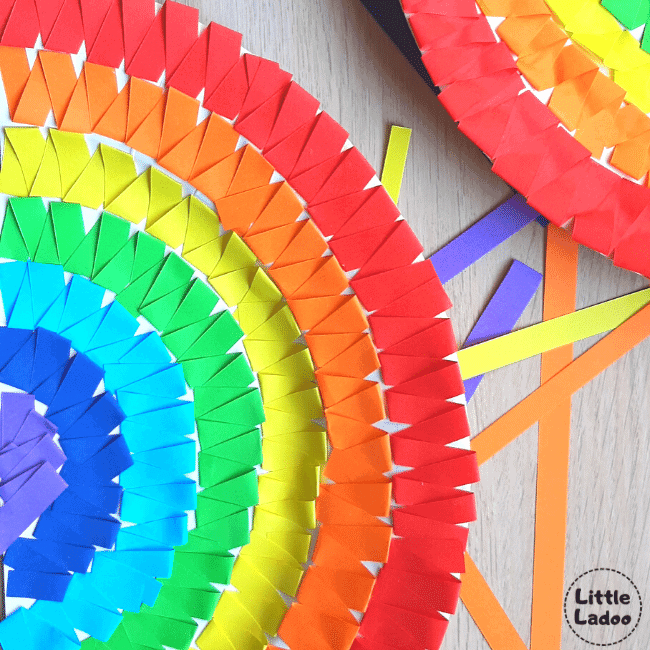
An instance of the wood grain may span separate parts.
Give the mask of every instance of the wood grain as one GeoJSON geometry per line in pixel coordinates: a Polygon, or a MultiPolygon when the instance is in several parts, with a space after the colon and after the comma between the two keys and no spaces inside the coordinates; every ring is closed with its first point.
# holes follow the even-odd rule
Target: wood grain
{"type": "MultiPolygon", "coordinates": [[[[246,49],[276,61],[321,102],[324,108],[350,132],[350,139],[379,170],[391,123],[414,129],[399,207],[425,246],[425,252],[432,253],[510,195],[511,190],[490,171],[490,166],[479,150],[460,133],[435,97],[357,0],[185,0],[199,9],[202,22],[216,21],[243,32],[246,49]]],[[[650,481],[648,459],[650,452],[650,400],[647,388],[650,342],[646,341],[584,388],[573,398],[565,586],[586,569],[609,566],[630,575],[644,597],[650,584],[650,560],[646,540],[650,481]]],[[[525,642],[529,644],[536,465],[536,426],[484,465],[477,495],[480,515],[470,534],[470,552],[525,642]]],[[[544,230],[534,223],[452,281],[446,287],[454,303],[452,315],[459,343],[464,339],[514,258],[543,271],[544,230]]],[[[475,434],[540,384],[538,358],[495,372],[484,380],[469,407],[470,424],[475,434]]],[[[614,268],[609,260],[584,248],[579,255],[578,308],[648,286],[643,278],[614,268]]],[[[463,607],[451,622],[443,650],[484,649],[488,647],[463,607]]],[[[646,614],[635,634],[618,648],[648,647],[650,643],[650,615],[646,614]]],[[[521,318],[522,326],[541,320],[541,291],[521,318]]],[[[562,648],[589,648],[564,625],[562,648]]],[[[576,344],[576,355],[594,342],[576,344]]]]}

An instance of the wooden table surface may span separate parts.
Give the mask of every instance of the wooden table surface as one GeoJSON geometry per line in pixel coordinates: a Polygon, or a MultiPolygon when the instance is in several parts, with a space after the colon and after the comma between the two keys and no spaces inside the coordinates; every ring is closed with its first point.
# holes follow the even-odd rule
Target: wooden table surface
{"type": "MultiPolygon", "coordinates": [[[[429,89],[357,0],[184,0],[199,9],[202,22],[213,20],[244,33],[244,48],[276,61],[321,102],[324,108],[349,131],[351,140],[377,169],[381,169],[390,125],[396,124],[414,129],[399,207],[430,255],[513,193],[492,171],[478,148],[462,135],[429,89]]],[[[573,403],[565,586],[583,572],[596,567],[612,567],[630,576],[644,597],[650,592],[650,557],[645,539],[647,505],[650,500],[650,479],[646,461],[650,454],[650,403],[646,386],[650,344],[647,340],[574,396],[573,403]]],[[[530,638],[537,434],[535,426],[483,466],[477,494],[479,519],[471,528],[469,550],[527,646],[530,638]]],[[[463,341],[514,258],[542,272],[545,231],[535,222],[445,286],[454,304],[452,317],[459,344],[463,341]]],[[[483,382],[467,410],[474,435],[539,385],[538,358],[492,373],[483,382]]],[[[611,261],[584,248],[580,252],[578,308],[648,286],[645,279],[613,267],[611,261]]],[[[453,619],[443,646],[445,650],[489,648],[462,604],[453,619]]],[[[650,615],[646,614],[635,634],[617,648],[641,648],[650,645],[650,615]]],[[[542,291],[538,292],[519,323],[525,325],[541,320],[542,291]]],[[[563,625],[563,648],[589,648],[563,625]]],[[[595,341],[575,345],[577,355],[595,341]]]]}

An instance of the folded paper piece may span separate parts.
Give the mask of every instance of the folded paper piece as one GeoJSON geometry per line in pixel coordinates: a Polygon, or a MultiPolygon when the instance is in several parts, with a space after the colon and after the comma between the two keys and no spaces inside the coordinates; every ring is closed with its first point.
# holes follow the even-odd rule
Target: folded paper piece
{"type": "Polygon", "coordinates": [[[559,347],[615,329],[650,302],[650,290],[646,289],[531,326],[459,351],[458,356],[462,377],[467,379],[559,347]]]}
{"type": "Polygon", "coordinates": [[[531,222],[538,218],[539,214],[529,207],[521,195],[516,194],[502,204],[437,252],[430,258],[442,283],[448,281],[470,266],[531,222]]]}
{"type": "MultiPolygon", "coordinates": [[[[67,488],[67,484],[57,473],[67,458],[53,439],[58,428],[34,410],[35,403],[34,396],[16,393],[2,393],[0,401],[1,440],[0,455],[0,519],[2,523],[0,530],[0,552],[4,555],[16,540],[58,497],[67,488]]],[[[12,583],[8,585],[8,595],[31,595],[22,593],[12,593],[12,583]]]]}
{"type": "MultiPolygon", "coordinates": [[[[513,329],[528,304],[537,291],[542,279],[541,274],[515,260],[464,343],[465,348],[502,335],[513,329]]],[[[467,401],[471,399],[482,379],[482,374],[464,381],[465,392],[467,401]]]]}
{"type": "MultiPolygon", "coordinates": [[[[412,264],[422,251],[383,187],[367,187],[375,173],[355,148],[346,148],[347,134],[277,65],[241,51],[241,37],[215,24],[199,34],[197,13],[170,1],[156,14],[151,2],[111,4],[80,23],[89,54],[78,80],[70,78],[70,58],[39,55],[30,72],[27,60],[7,54],[13,73],[2,74],[17,117],[40,126],[52,109],[62,130],[8,139],[0,183],[8,194],[36,197],[40,194],[107,210],[87,233],[78,218],[54,202],[32,231],[14,210],[0,243],[9,258],[59,265],[113,291],[129,313],[150,319],[202,402],[196,422],[200,442],[199,479],[209,484],[198,505],[197,528],[188,535],[184,517],[138,522],[124,551],[163,537],[177,543],[172,576],[160,589],[154,606],[117,616],[75,575],[68,590],[67,614],[104,638],[114,628],[109,647],[157,646],[187,647],[197,629],[193,619],[214,616],[197,644],[263,648],[268,634],[280,633],[300,644],[306,635],[319,646],[350,645],[360,627],[348,609],[364,610],[375,580],[364,561],[392,562],[405,568],[415,550],[388,558],[391,529],[376,517],[385,511],[387,479],[382,475],[392,469],[389,437],[373,424],[386,416],[381,388],[367,376],[381,367],[362,308],[378,304],[373,332],[391,344],[381,352],[397,377],[388,405],[395,419],[416,403],[418,424],[405,430],[404,439],[452,441],[468,436],[464,412],[444,400],[462,391],[459,373],[442,358],[454,350],[449,322],[434,318],[451,306],[430,263],[412,264]],[[269,474],[262,479],[252,527],[269,541],[254,546],[259,562],[219,552],[243,544],[252,495],[251,464],[258,464],[260,408],[242,365],[228,355],[242,334],[224,313],[197,312],[196,304],[216,305],[163,243],[182,250],[182,257],[208,277],[208,283],[235,312],[245,336],[244,348],[259,379],[264,403],[264,447],[269,449],[269,474]],[[316,526],[314,502],[326,450],[324,430],[312,421],[324,412],[334,449],[324,472],[343,488],[324,497],[318,513],[336,515],[323,526],[309,572],[311,588],[298,591],[298,604],[287,612],[279,592],[294,592],[300,571],[293,562],[305,562],[310,529],[316,526]],[[194,197],[183,199],[181,188],[155,167],[138,176],[131,157],[104,145],[90,151],[82,134],[93,131],[117,139],[157,160],[214,202],[221,219],[194,197]],[[314,371],[307,349],[295,339],[299,331],[281,306],[283,295],[314,348],[331,356],[316,372],[322,407],[313,383],[314,371]],[[132,76],[120,92],[110,69],[124,57],[126,72],[152,78],[165,69],[166,91],[132,76]],[[310,219],[332,242],[333,257],[315,228],[296,224],[305,209],[292,190],[302,193],[310,219]],[[201,90],[205,107],[235,121],[234,128],[214,114],[196,126],[201,90]],[[227,582],[229,571],[237,590],[222,597],[204,582],[227,582]],[[344,269],[358,269],[359,297],[350,295],[344,269]],[[134,236],[113,215],[146,229],[134,236]],[[328,594],[335,610],[324,611],[316,594],[328,594]],[[439,376],[444,379],[439,394],[423,397],[439,376]],[[408,356],[427,360],[428,367],[416,372],[408,356]],[[237,145],[240,132],[262,151],[237,145]],[[60,73],[68,89],[65,94],[51,81],[60,73]],[[289,181],[270,183],[274,167],[289,181]],[[418,322],[398,327],[408,314],[418,322]],[[379,511],[365,489],[383,504],[379,511]],[[218,538],[217,555],[207,558],[218,538]],[[269,275],[256,260],[272,266],[269,275]]],[[[445,506],[434,506],[438,471],[447,484],[465,485],[477,478],[475,457],[469,452],[460,459],[418,465],[416,476],[427,480],[416,511],[400,519],[400,535],[405,539],[453,534],[458,538],[443,569],[424,563],[419,573],[446,593],[445,609],[454,610],[458,585],[443,575],[460,565],[466,535],[464,527],[445,521],[457,502],[462,523],[473,518],[473,509],[450,495],[445,506]]],[[[121,370],[110,380],[127,416],[121,429],[137,465],[166,466],[175,459],[181,469],[191,468],[190,445],[165,437],[163,448],[138,450],[132,427],[186,421],[183,407],[170,412],[174,381],[148,382],[140,373],[127,385],[121,370]]],[[[137,474],[138,493],[124,501],[131,517],[143,512],[171,513],[150,502],[169,490],[155,491],[148,471],[137,474]]],[[[133,347],[121,340],[102,345],[101,363],[148,364],[145,342],[133,347]]],[[[402,628],[424,593],[417,590],[409,595],[408,608],[394,607],[387,595],[377,612],[387,611],[402,628]]],[[[437,617],[423,621],[417,643],[439,640],[447,624],[437,617]]],[[[61,311],[67,327],[88,338],[94,314],[85,312],[80,319],[61,311]]],[[[361,632],[365,644],[381,638],[376,615],[361,632]]],[[[52,621],[64,620],[36,609],[43,633],[51,634],[52,621]]],[[[33,622],[34,616],[16,612],[10,619],[33,622]]],[[[118,595],[120,584],[139,580],[111,582],[110,594],[118,595]]],[[[412,647],[412,634],[396,644],[412,647]]],[[[147,604],[156,595],[143,586],[147,604]]],[[[173,505],[185,505],[183,491],[173,505]]],[[[17,39],[11,45],[34,45],[17,39]]]]}

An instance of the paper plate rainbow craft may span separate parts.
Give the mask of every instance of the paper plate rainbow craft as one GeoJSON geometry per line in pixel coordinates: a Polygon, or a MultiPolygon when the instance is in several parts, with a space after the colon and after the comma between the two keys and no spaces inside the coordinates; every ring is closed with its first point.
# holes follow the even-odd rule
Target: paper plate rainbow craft
{"type": "Polygon", "coordinates": [[[493,171],[526,197],[528,203],[556,225],[563,226],[572,220],[572,239],[613,258],[615,265],[650,276],[648,249],[650,226],[648,172],[650,165],[650,109],[648,35],[638,31],[648,21],[648,3],[644,1],[590,0],[480,0],[477,5],[471,0],[401,0],[422,54],[422,59],[433,80],[442,90],[439,98],[460,129],[478,145],[493,162],[493,171]]]}
{"type": "Polygon", "coordinates": [[[5,96],[0,190],[6,199],[0,239],[0,289],[7,325],[0,330],[1,452],[0,552],[6,553],[8,617],[0,623],[2,649],[142,650],[146,648],[261,649],[273,639],[295,650],[438,648],[458,600],[468,528],[475,515],[474,497],[465,487],[479,480],[475,454],[470,451],[459,364],[445,359],[457,350],[447,311],[451,306],[433,266],[369,164],[348,141],[348,134],[279,65],[241,50],[241,35],[217,24],[200,27],[196,10],[168,0],[161,8],[147,0],[17,0],[0,7],[0,68],[5,96]]]}

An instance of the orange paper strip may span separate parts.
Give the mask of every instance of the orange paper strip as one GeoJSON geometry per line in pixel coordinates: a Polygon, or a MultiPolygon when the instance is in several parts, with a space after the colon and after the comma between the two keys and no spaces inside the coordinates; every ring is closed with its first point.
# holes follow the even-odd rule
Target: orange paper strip
{"type": "Polygon", "coordinates": [[[246,145],[243,150],[243,154],[240,165],[226,194],[230,195],[235,194],[260,187],[269,183],[274,171],[273,167],[250,145],[246,145]]]}
{"type": "Polygon", "coordinates": [[[37,58],[32,69],[24,89],[12,118],[16,122],[38,126],[43,126],[51,109],[50,98],[42,66],[39,58],[37,58]]]}
{"type": "Polygon", "coordinates": [[[191,133],[197,125],[197,119],[200,105],[198,101],[183,94],[173,88],[169,88],[168,92],[159,151],[157,158],[165,156],[187,136],[191,133]]]}
{"type": "Polygon", "coordinates": [[[168,153],[159,159],[159,163],[164,167],[176,175],[185,180],[189,180],[197,156],[207,130],[208,120],[206,119],[199,124],[173,148],[168,153]]]}
{"type": "Polygon", "coordinates": [[[346,333],[353,332],[364,332],[369,326],[368,321],[356,296],[345,296],[342,304],[327,317],[314,326],[311,331],[312,334],[346,333]]]}
{"type": "Polygon", "coordinates": [[[248,235],[250,235],[293,223],[296,221],[303,211],[303,207],[291,188],[286,182],[284,182],[269,203],[249,230],[248,235]]]}
{"type": "MultiPolygon", "coordinates": [[[[290,242],[300,230],[300,223],[293,223],[270,230],[247,236],[247,243],[249,247],[263,264],[271,264],[287,246],[290,242]]],[[[220,215],[223,213],[219,207],[220,201],[217,204],[217,209],[220,215]]],[[[258,192],[258,190],[266,190],[266,186],[250,192],[258,192]]],[[[229,200],[229,196],[222,200],[229,200]]],[[[237,233],[238,229],[232,227],[237,233]]],[[[234,197],[238,197],[242,195],[234,195],[234,197]]]]}
{"type": "Polygon", "coordinates": [[[191,179],[203,173],[228,156],[234,151],[240,136],[226,121],[212,112],[209,117],[206,132],[193,165],[192,171],[190,175],[191,179]]]}
{"type": "MultiPolygon", "coordinates": [[[[161,96],[159,100],[155,106],[133,133],[127,140],[126,144],[140,152],[152,158],[157,158],[160,147],[162,135],[166,103],[166,96],[161,96]]],[[[135,100],[132,95],[129,106],[129,111],[135,100]]],[[[129,123],[128,125],[129,131],[131,126],[129,114],[129,123]]]]}
{"type": "MultiPolygon", "coordinates": [[[[557,408],[539,420],[538,439],[537,492],[535,529],[531,637],[531,650],[559,650],[561,643],[567,506],[571,412],[571,398],[558,404],[557,408]]],[[[578,245],[572,241],[567,232],[550,224],[547,230],[546,259],[544,294],[544,321],[575,311],[578,259],[578,245]]],[[[573,344],[543,354],[541,360],[541,382],[545,382],[573,361],[573,344]]]]}
{"type": "MultiPolygon", "coordinates": [[[[321,298],[311,298],[287,301],[296,321],[303,331],[307,331],[317,326],[321,322],[337,311],[345,302],[345,296],[332,296],[321,298]]],[[[355,330],[351,330],[348,332],[318,332],[321,333],[350,333],[355,330]]],[[[246,239],[250,244],[250,236],[246,239]]]]}
{"type": "Polygon", "coordinates": [[[469,555],[465,553],[465,572],[461,585],[460,598],[486,639],[492,650],[527,650],[525,645],[510,621],[485,580],[469,555]]]}
{"type": "Polygon", "coordinates": [[[94,128],[114,103],[118,95],[118,89],[117,78],[115,70],[104,66],[90,63],[86,63],[84,68],[87,91],[91,125],[94,128]]]}
{"type": "Polygon", "coordinates": [[[112,138],[121,142],[125,141],[127,134],[127,119],[129,108],[129,101],[130,91],[128,83],[121,91],[95,127],[94,131],[99,134],[112,138]]]}
{"type": "MultiPolygon", "coordinates": [[[[267,206],[280,188],[281,183],[275,183],[225,197],[216,202],[216,209],[225,230],[233,230],[241,236],[245,234],[267,206]]],[[[274,262],[275,257],[268,262],[274,262]]]]}
{"type": "Polygon", "coordinates": [[[154,109],[161,99],[163,94],[163,89],[158,86],[139,79],[136,77],[131,77],[128,85],[129,99],[128,107],[127,136],[127,140],[130,139],[146,118],[154,109]]]}
{"type": "Polygon", "coordinates": [[[242,158],[243,150],[239,150],[217,163],[206,171],[192,179],[193,185],[214,202],[225,196],[228,188],[237,170],[242,158]]]}

